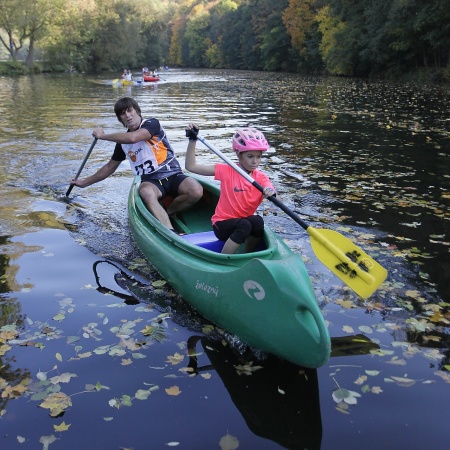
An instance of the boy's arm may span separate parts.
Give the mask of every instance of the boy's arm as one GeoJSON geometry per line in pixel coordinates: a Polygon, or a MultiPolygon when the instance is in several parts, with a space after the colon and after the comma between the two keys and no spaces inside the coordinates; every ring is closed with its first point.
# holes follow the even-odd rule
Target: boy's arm
{"type": "Polygon", "coordinates": [[[105,179],[114,173],[120,165],[121,161],[116,161],[111,159],[96,172],[92,175],[83,179],[71,180],[71,184],[81,188],[84,188],[105,179]]]}

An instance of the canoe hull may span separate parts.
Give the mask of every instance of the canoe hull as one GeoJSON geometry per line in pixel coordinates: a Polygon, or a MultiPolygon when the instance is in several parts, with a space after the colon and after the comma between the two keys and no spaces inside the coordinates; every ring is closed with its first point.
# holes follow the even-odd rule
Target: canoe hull
{"type": "MultiPolygon", "coordinates": [[[[130,192],[129,203],[129,219],[133,236],[138,246],[145,256],[177,292],[206,318],[218,326],[237,336],[249,345],[279,356],[301,366],[314,368],[326,363],[330,354],[330,339],[308,275],[300,256],[292,252],[271,230],[266,227],[265,238],[268,248],[251,254],[223,255],[195,245],[162,226],[146,209],[137,192],[137,184],[134,183],[130,192]]],[[[214,191],[214,185],[199,179],[207,191],[214,191]]]]}

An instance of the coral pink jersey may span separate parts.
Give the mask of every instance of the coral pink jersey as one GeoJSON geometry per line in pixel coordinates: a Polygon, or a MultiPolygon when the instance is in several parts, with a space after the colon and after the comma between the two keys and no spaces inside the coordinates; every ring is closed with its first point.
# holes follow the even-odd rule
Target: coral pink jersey
{"type": "MultiPolygon", "coordinates": [[[[247,217],[254,214],[256,210],[263,200],[263,194],[241,175],[227,164],[216,164],[215,169],[215,179],[221,181],[220,192],[220,197],[214,214],[212,218],[212,223],[229,219],[247,217]]],[[[264,188],[268,187],[274,189],[268,177],[262,171],[256,170],[250,174],[254,180],[264,188]]]]}

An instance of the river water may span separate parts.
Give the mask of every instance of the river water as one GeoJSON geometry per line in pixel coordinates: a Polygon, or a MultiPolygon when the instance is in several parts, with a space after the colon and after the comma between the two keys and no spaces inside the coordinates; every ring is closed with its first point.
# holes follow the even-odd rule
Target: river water
{"type": "MultiPolygon", "coordinates": [[[[447,448],[450,395],[450,231],[450,97],[448,88],[256,72],[169,70],[158,84],[114,87],[110,75],[92,77],[76,74],[0,78],[1,219],[0,224],[0,448],[103,449],[163,449],[169,447],[188,449],[348,449],[447,448]],[[92,142],[91,129],[99,125],[112,132],[121,128],[113,113],[113,103],[121,96],[132,96],[140,103],[144,117],[155,116],[162,122],[182,164],[186,147],[184,126],[195,121],[212,144],[230,155],[230,136],[235,128],[252,124],[264,132],[272,146],[261,166],[271,176],[282,200],[306,222],[318,228],[331,228],[347,236],[390,271],[387,280],[369,300],[359,298],[314,257],[306,232],[272,204],[262,206],[265,221],[297,252],[302,254],[333,341],[332,358],[321,368],[308,371],[248,348],[227,334],[234,350],[172,291],[151,266],[147,265],[130,237],[126,208],[132,173],[124,163],[111,178],[83,190],[75,188],[67,200],[65,193],[92,142]],[[196,349],[196,361],[187,355],[187,348],[196,349]]],[[[81,175],[92,173],[112,155],[113,144],[98,141],[81,175]]],[[[198,157],[207,163],[218,159],[199,144],[198,157]]]]}

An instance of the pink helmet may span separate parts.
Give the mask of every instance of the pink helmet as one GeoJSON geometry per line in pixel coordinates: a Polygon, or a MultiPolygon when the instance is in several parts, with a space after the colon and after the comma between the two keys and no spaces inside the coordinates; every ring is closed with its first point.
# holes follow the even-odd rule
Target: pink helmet
{"type": "Polygon", "coordinates": [[[232,141],[233,150],[240,151],[238,152],[247,151],[266,151],[269,147],[268,142],[262,132],[261,132],[255,128],[245,128],[241,129],[238,129],[233,136],[232,141]]]}

